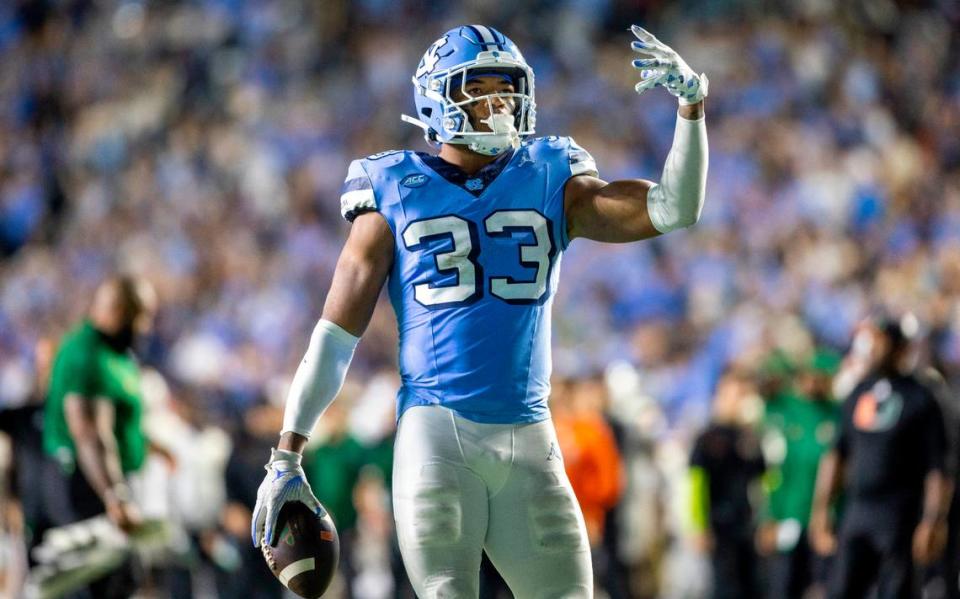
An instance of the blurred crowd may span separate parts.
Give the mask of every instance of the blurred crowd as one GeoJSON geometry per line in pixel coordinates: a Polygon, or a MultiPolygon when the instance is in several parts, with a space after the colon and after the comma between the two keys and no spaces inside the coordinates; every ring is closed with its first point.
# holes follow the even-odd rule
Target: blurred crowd
{"type": "MultiPolygon", "coordinates": [[[[517,43],[536,72],[538,134],[571,135],[596,158],[602,178],[657,177],[672,139],[676,104],[667,94],[634,95],[627,26],[637,21],[673,47],[713,82],[706,108],[711,145],[707,203],[698,226],[647,243],[613,246],[577,240],[566,253],[554,309],[555,413],[567,455],[580,446],[585,508],[600,575],[611,596],[696,596],[709,586],[703,559],[681,539],[694,524],[686,510],[687,466],[696,432],[708,422],[721,373],[733,368],[748,372],[755,389],[741,407],[752,423],[795,413],[771,406],[770,379],[801,386],[805,372],[828,370],[824,356],[846,352],[856,323],[875,310],[916,313],[927,341],[925,357],[955,389],[960,383],[960,7],[941,0],[822,2],[560,0],[520,2],[201,0],[186,1],[43,0],[0,3],[0,407],[6,419],[41,400],[50,346],[82,315],[96,284],[115,270],[137,272],[153,282],[161,299],[157,327],[138,352],[151,371],[147,395],[155,441],[171,450],[144,473],[154,513],[179,519],[198,560],[156,583],[168,588],[253,589],[275,597],[278,586],[247,547],[249,510],[280,421],[283,394],[318,316],[348,224],[339,219],[338,193],[350,159],[393,148],[427,149],[418,130],[399,121],[412,104],[410,76],[425,47],[454,24],[480,21],[497,27],[517,43]]],[[[350,550],[346,576],[356,597],[385,597],[404,588],[387,505],[397,337],[392,313],[384,300],[358,349],[348,389],[321,424],[308,468],[321,501],[331,504],[350,550]]]]}

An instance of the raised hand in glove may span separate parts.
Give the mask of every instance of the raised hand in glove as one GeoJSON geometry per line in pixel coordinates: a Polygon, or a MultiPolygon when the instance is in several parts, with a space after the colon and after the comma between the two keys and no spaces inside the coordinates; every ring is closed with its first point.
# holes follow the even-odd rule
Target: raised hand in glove
{"type": "Polygon", "coordinates": [[[697,104],[707,96],[709,82],[705,74],[697,75],[678,54],[678,53],[641,27],[633,25],[630,30],[639,39],[631,44],[633,50],[648,57],[633,61],[633,66],[640,70],[641,81],[636,84],[635,89],[639,95],[654,86],[663,86],[671,94],[678,98],[681,105],[697,104]]]}

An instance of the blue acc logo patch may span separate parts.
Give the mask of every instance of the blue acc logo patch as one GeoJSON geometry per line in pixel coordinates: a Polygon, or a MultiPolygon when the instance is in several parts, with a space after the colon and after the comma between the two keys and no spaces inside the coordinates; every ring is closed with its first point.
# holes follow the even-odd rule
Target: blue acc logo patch
{"type": "Polygon", "coordinates": [[[410,188],[415,188],[423,186],[429,181],[429,177],[424,174],[409,174],[401,180],[401,185],[410,188]]]}

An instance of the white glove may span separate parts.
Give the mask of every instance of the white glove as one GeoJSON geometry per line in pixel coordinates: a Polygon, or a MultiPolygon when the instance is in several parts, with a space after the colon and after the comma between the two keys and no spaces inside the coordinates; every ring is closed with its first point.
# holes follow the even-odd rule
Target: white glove
{"type": "Polygon", "coordinates": [[[312,492],[301,466],[301,455],[291,451],[272,449],[270,461],[265,465],[267,474],[258,490],[257,499],[252,518],[251,531],[254,547],[259,547],[263,541],[273,546],[275,541],[274,537],[279,531],[274,530],[281,507],[287,502],[300,501],[319,516],[325,516],[325,511],[312,492]]]}
{"type": "Polygon", "coordinates": [[[634,51],[647,55],[651,58],[633,60],[633,66],[641,71],[641,81],[634,87],[638,95],[655,86],[664,86],[670,94],[678,98],[681,105],[688,105],[697,103],[707,96],[709,82],[705,74],[697,75],[673,49],[659,41],[654,35],[634,24],[630,29],[639,41],[632,42],[631,46],[634,51]]]}

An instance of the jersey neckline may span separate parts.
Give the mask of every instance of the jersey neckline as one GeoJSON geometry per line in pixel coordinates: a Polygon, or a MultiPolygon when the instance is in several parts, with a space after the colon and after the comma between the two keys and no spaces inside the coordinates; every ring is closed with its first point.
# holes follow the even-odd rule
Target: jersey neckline
{"type": "Polygon", "coordinates": [[[421,162],[448,182],[462,189],[475,197],[480,197],[501,173],[517,154],[518,150],[514,149],[505,153],[473,174],[468,174],[459,167],[444,160],[438,156],[422,152],[414,152],[421,162]]]}

